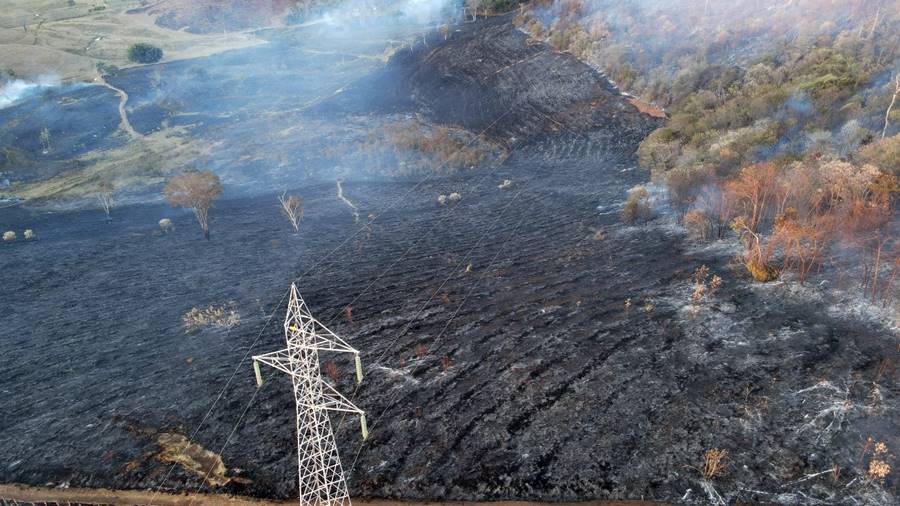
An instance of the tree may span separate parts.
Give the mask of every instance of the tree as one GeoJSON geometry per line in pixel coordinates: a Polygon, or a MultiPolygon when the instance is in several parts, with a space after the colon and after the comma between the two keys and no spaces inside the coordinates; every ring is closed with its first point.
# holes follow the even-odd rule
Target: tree
{"type": "Polygon", "coordinates": [[[131,45],[128,50],[128,58],[131,62],[146,64],[159,62],[163,55],[163,50],[150,44],[141,42],[131,45]]]}
{"type": "Polygon", "coordinates": [[[776,194],[775,181],[779,171],[773,163],[760,163],[744,167],[740,172],[737,178],[725,184],[726,193],[733,195],[745,218],[745,226],[752,232],[757,232],[759,226],[776,194]]]}
{"type": "Polygon", "coordinates": [[[303,201],[301,197],[294,195],[286,196],[286,192],[283,192],[278,198],[280,204],[283,212],[289,220],[296,232],[299,232],[299,223],[303,216],[304,211],[302,207],[303,201]]]}
{"type": "Polygon", "coordinates": [[[477,19],[478,8],[482,8],[483,0],[465,0],[464,7],[464,12],[472,12],[472,21],[478,20],[477,19]]]}
{"type": "Polygon", "coordinates": [[[194,213],[203,231],[205,239],[209,240],[208,211],[213,201],[222,194],[222,186],[219,178],[210,171],[200,171],[193,169],[172,177],[164,188],[163,193],[170,204],[174,207],[181,207],[190,208],[194,213]]]}
{"type": "Polygon", "coordinates": [[[898,94],[900,94],[900,72],[895,76],[894,83],[894,90],[891,101],[889,105],[885,114],[884,127],[882,133],[882,139],[885,139],[889,125],[892,110],[896,102],[898,94]]]}
{"type": "Polygon", "coordinates": [[[649,203],[650,194],[646,188],[642,186],[637,187],[629,190],[627,199],[621,211],[620,215],[623,222],[630,225],[639,220],[648,220],[651,216],[651,211],[649,203]]]}
{"type": "Polygon", "coordinates": [[[97,185],[96,196],[108,218],[110,215],[110,210],[113,206],[114,202],[114,188],[112,184],[104,180],[97,185]]]}

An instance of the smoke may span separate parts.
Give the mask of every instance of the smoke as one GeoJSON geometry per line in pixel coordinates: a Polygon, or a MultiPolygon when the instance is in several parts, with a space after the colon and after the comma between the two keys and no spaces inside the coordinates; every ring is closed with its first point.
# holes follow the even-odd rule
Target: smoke
{"type": "Polygon", "coordinates": [[[369,25],[383,27],[387,25],[416,25],[423,26],[445,21],[458,15],[460,11],[459,7],[462,3],[449,0],[405,0],[399,1],[377,0],[351,0],[342,3],[336,7],[328,9],[318,15],[301,18],[305,24],[324,23],[333,27],[359,27],[369,25]]]}
{"type": "Polygon", "coordinates": [[[60,86],[60,81],[57,76],[40,76],[34,81],[29,81],[18,79],[14,79],[3,84],[0,88],[0,109],[8,107],[23,99],[36,94],[45,89],[60,86]]]}

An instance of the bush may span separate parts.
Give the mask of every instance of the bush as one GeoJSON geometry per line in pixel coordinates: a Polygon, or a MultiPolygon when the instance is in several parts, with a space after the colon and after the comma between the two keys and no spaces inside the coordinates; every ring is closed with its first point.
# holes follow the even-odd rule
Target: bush
{"type": "Polygon", "coordinates": [[[627,224],[632,224],[639,220],[645,220],[649,219],[651,212],[649,204],[649,193],[646,188],[641,185],[629,191],[628,196],[620,215],[623,222],[627,224]]]}
{"type": "Polygon", "coordinates": [[[3,235],[3,241],[9,242],[17,240],[16,239],[16,233],[13,231],[6,231],[3,235]]]}
{"type": "Polygon", "coordinates": [[[240,323],[240,319],[233,302],[226,306],[219,306],[211,305],[205,308],[193,308],[182,316],[186,332],[192,332],[204,327],[209,326],[224,329],[234,327],[240,323]]]}
{"type": "Polygon", "coordinates": [[[170,219],[166,218],[159,220],[159,226],[162,231],[162,232],[167,233],[173,229],[174,228],[172,223],[170,219]]]}
{"type": "Polygon", "coordinates": [[[155,63],[161,60],[163,53],[162,49],[146,43],[136,43],[129,47],[128,52],[128,60],[134,62],[144,64],[155,63]]]}
{"type": "Polygon", "coordinates": [[[864,147],[860,150],[857,156],[863,161],[874,165],[878,167],[883,171],[894,176],[900,176],[900,133],[891,137],[887,137],[864,147]]]}
{"type": "Polygon", "coordinates": [[[27,240],[32,240],[36,239],[36,235],[34,233],[32,229],[26,229],[24,232],[24,239],[27,240]]]}
{"type": "Polygon", "coordinates": [[[706,241],[711,237],[713,228],[712,222],[703,210],[695,209],[685,214],[683,221],[683,225],[691,238],[700,241],[706,241]]]}

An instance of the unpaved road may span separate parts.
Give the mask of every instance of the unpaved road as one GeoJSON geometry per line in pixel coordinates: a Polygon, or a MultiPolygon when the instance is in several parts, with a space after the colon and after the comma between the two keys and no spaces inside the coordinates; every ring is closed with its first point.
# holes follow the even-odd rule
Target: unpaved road
{"type": "MultiPolygon", "coordinates": [[[[295,500],[280,501],[262,500],[254,498],[216,494],[176,494],[162,493],[156,494],[151,491],[140,491],[97,489],[62,489],[35,487],[28,487],[20,485],[0,485],[0,501],[24,503],[89,504],[108,504],[117,505],[152,504],[158,506],[210,506],[214,505],[243,506],[258,506],[294,504],[295,500]]],[[[486,503],[474,502],[410,502],[375,499],[353,499],[354,505],[363,506],[536,506],[546,503],[507,501],[486,503]]],[[[660,506],[665,504],[641,501],[591,501],[574,503],[551,503],[555,506],[660,506]]]]}

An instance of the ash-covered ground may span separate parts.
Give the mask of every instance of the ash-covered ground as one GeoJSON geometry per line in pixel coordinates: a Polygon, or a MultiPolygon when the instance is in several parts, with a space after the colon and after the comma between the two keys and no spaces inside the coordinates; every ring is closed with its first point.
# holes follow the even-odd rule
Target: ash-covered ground
{"type": "MultiPolygon", "coordinates": [[[[896,480],[872,484],[865,476],[867,438],[899,449],[896,374],[897,336],[889,311],[858,302],[848,287],[786,282],[755,284],[729,262],[733,254],[727,242],[704,248],[690,243],[663,210],[646,225],[624,226],[617,216],[626,191],[649,177],[635,166],[634,149],[657,120],[640,115],[600,76],[572,58],[531,44],[503,18],[466,26],[448,40],[411,50],[334,99],[303,113],[309,122],[364,117],[376,126],[384,114],[420,114],[435,122],[454,113],[453,123],[487,134],[509,149],[503,163],[453,173],[398,179],[344,178],[344,194],[359,208],[359,222],[336,194],[333,180],[302,185],[306,213],[298,235],[279,214],[274,191],[223,199],[210,211],[212,240],[204,241],[189,213],[150,203],[114,209],[110,221],[98,210],[48,212],[27,208],[2,209],[0,228],[26,225],[39,233],[37,241],[3,244],[0,257],[3,315],[0,344],[0,481],[92,487],[222,491],[286,499],[297,494],[293,398],[287,379],[269,370],[258,392],[247,355],[280,349],[284,293],[294,279],[314,314],[361,351],[366,375],[353,400],[370,415],[371,440],[361,443],[355,418],[333,420],[352,495],[441,500],[638,498],[704,504],[718,499],[786,503],[892,503],[896,480]],[[182,434],[220,457],[227,469],[221,486],[205,485],[202,476],[162,459],[161,434],[182,434]],[[241,322],[232,328],[185,333],[181,316],[193,307],[233,302],[241,322]],[[692,274],[703,264],[724,280],[717,292],[699,304],[691,304],[692,274]],[[727,471],[708,482],[700,478],[704,452],[712,448],[727,450],[727,471]],[[392,72],[397,88],[379,90],[368,103],[357,95],[392,72]],[[438,206],[436,196],[455,192],[463,197],[456,205],[438,206]],[[165,216],[176,222],[174,231],[163,235],[155,223],[165,216]]],[[[350,395],[355,389],[351,363],[331,356],[339,369],[336,388],[350,395]]]]}

